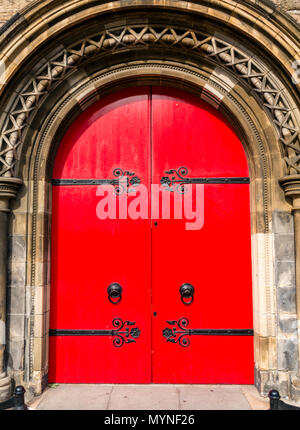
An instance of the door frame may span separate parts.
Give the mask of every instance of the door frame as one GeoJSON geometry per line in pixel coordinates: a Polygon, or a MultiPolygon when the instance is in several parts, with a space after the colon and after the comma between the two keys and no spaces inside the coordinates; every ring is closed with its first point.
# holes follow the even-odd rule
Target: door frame
{"type": "MultiPolygon", "coordinates": [[[[94,78],[79,78],[79,82],[62,98],[60,94],[59,87],[53,91],[53,103],[41,127],[36,134],[33,146],[27,148],[28,153],[23,161],[23,168],[28,171],[27,192],[15,201],[14,208],[32,207],[26,216],[30,237],[26,250],[26,271],[31,287],[31,309],[30,342],[26,343],[25,353],[28,358],[25,376],[34,393],[41,393],[47,382],[49,346],[48,334],[49,326],[50,265],[49,242],[51,227],[51,189],[52,167],[58,145],[67,128],[80,113],[101,97],[127,87],[141,85],[160,85],[178,88],[191,93],[208,102],[222,114],[232,126],[240,139],[247,155],[250,177],[251,234],[252,252],[253,300],[255,368],[255,383],[260,392],[267,392],[270,376],[277,367],[277,343],[275,319],[276,299],[276,292],[273,287],[274,237],[271,214],[279,207],[285,212],[287,217],[292,218],[291,212],[280,188],[276,186],[277,178],[282,176],[282,163],[272,164],[273,159],[281,159],[281,154],[274,128],[270,126],[270,119],[258,100],[253,99],[250,106],[244,96],[244,83],[238,83],[228,91],[228,82],[233,80],[231,74],[223,70],[220,78],[217,82],[209,80],[215,71],[215,66],[208,62],[203,69],[173,61],[147,61],[135,61],[114,65],[94,74],[94,78]],[[273,142],[273,146],[269,147],[269,142],[273,142]]],[[[289,374],[282,372],[282,380],[290,379],[289,374]]],[[[13,213],[18,217],[18,209],[13,213]]]]}
{"type": "MultiPolygon", "coordinates": [[[[205,90],[209,73],[173,63],[159,64],[152,63],[146,64],[134,62],[125,66],[116,66],[99,75],[93,83],[83,82],[66,98],[57,102],[43,126],[33,154],[34,162],[31,167],[33,179],[29,184],[34,211],[32,219],[33,241],[33,254],[42,256],[43,262],[31,259],[31,272],[34,282],[46,284],[46,296],[49,297],[50,282],[49,237],[43,236],[43,242],[38,232],[49,233],[51,228],[51,170],[57,146],[66,129],[82,111],[99,99],[99,93],[103,95],[131,86],[150,84],[175,87],[191,93],[211,103],[233,126],[244,147],[248,161],[250,176],[250,191],[253,293],[255,345],[256,380],[259,387],[263,386],[263,378],[268,379],[269,371],[260,368],[266,368],[265,358],[262,354],[262,349],[266,348],[269,366],[273,367],[272,362],[276,346],[276,339],[265,347],[260,344],[268,333],[269,316],[266,315],[266,311],[274,308],[274,293],[270,280],[273,276],[273,236],[269,229],[270,213],[272,207],[270,178],[271,174],[270,155],[263,151],[264,142],[269,141],[272,130],[268,129],[266,135],[259,121],[266,122],[266,115],[255,102],[250,114],[246,109],[246,104],[241,98],[236,87],[234,93],[227,93],[220,84],[211,85],[209,99],[205,90]],[[139,78],[132,78],[133,73],[138,70],[139,78]],[[116,80],[111,84],[111,74],[116,80]],[[257,111],[261,114],[258,119],[257,111]]],[[[48,302],[46,320],[44,324],[42,337],[34,337],[31,352],[32,367],[35,368],[36,359],[39,363],[41,387],[47,379],[48,353],[48,340],[46,332],[49,326],[49,304],[48,302]],[[36,355],[37,347],[40,352],[36,355]]]]}
{"type": "MultiPolygon", "coordinates": [[[[173,83],[169,82],[169,86],[171,83],[171,88],[172,86],[175,90],[176,92],[176,82],[174,81],[173,83]]],[[[125,87],[123,88],[128,88],[128,84],[127,86],[125,82],[124,83],[125,87]]],[[[116,93],[117,96],[119,93],[119,89],[116,93]]],[[[71,122],[71,127],[73,123],[74,122],[71,122]]],[[[55,159],[54,157],[54,159],[52,158],[53,162],[55,159]]],[[[131,86],[135,84],[133,83],[132,83],[131,86]]],[[[177,93],[178,96],[177,92],[176,94],[175,92],[175,98],[177,93]]],[[[152,121],[149,122],[152,124],[152,121]]],[[[152,95],[152,91],[151,89],[151,93],[152,95]]],[[[188,94],[186,91],[184,92],[188,94]]],[[[150,134],[152,135],[152,131],[150,134]]],[[[149,317],[150,318],[151,318],[150,314],[149,317]]],[[[133,169],[135,168],[130,167],[133,169]]],[[[113,93],[115,93],[114,90],[113,93]]],[[[128,96],[127,93],[126,96],[128,96]]],[[[131,317],[132,318],[134,319],[135,318],[131,317]]],[[[93,177],[96,175],[92,176],[93,177]]],[[[250,211],[249,214],[250,216],[250,211]]],[[[72,177],[71,175],[70,177],[72,177]]],[[[77,177],[76,175],[75,177],[77,177]]],[[[59,185],[58,183],[57,185],[59,185]]],[[[250,328],[249,326],[248,328],[250,328]]],[[[130,86],[130,83],[129,84],[130,86]]],[[[80,113],[79,114],[80,116],[80,113]]],[[[52,327],[53,329],[53,326],[52,327]]]]}
{"type": "Polygon", "coordinates": [[[300,357],[297,353],[300,338],[296,322],[295,297],[300,296],[299,282],[295,282],[294,238],[297,253],[300,245],[300,234],[294,235],[292,207],[279,185],[279,179],[286,175],[287,196],[299,198],[299,129],[300,125],[299,86],[292,84],[294,74],[293,63],[299,52],[299,30],[294,22],[274,5],[264,0],[253,2],[215,0],[191,1],[145,0],[92,3],[87,5],[85,0],[58,0],[54,2],[40,0],[21,11],[3,27],[0,37],[2,52],[1,68],[6,70],[1,83],[2,141],[0,191],[0,205],[2,232],[0,239],[1,268],[0,273],[1,299],[8,295],[8,306],[1,321],[2,335],[7,323],[9,335],[5,346],[2,340],[0,351],[0,365],[1,393],[10,388],[10,374],[16,384],[24,382],[29,395],[40,394],[47,381],[49,294],[50,287],[49,232],[51,228],[51,161],[65,129],[79,113],[95,100],[109,92],[130,85],[152,82],[185,89],[210,102],[226,116],[242,139],[248,158],[251,180],[252,259],[254,286],[254,310],[256,385],[261,393],[267,394],[270,388],[278,388],[282,396],[292,395],[297,388],[291,384],[300,363],[300,357]],[[264,83],[266,77],[285,107],[294,139],[294,149],[288,147],[288,139],[282,137],[286,116],[279,115],[279,101],[268,106],[269,95],[264,83]],[[100,43],[89,43],[89,38],[99,34],[99,28],[105,35],[105,50],[100,43]],[[260,76],[254,79],[261,87],[254,86],[250,65],[261,70],[260,76]],[[7,258],[7,232],[10,236],[10,254],[14,258],[7,258]],[[20,183],[24,183],[16,199],[9,205],[9,199],[15,199],[20,183]],[[290,308],[281,298],[288,294],[290,308]],[[8,223],[9,206],[13,211],[8,223]],[[199,45],[198,34],[204,36],[199,45]],[[47,68],[43,79],[40,75],[47,68]]]}

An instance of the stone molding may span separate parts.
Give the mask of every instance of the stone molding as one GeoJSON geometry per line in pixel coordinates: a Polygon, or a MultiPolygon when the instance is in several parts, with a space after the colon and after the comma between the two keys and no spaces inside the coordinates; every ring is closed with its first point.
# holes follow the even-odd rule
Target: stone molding
{"type": "MultiPolygon", "coordinates": [[[[14,16],[14,15],[34,0],[2,0],[0,7],[0,26],[1,22],[5,23],[14,16]]],[[[282,10],[285,11],[295,19],[300,22],[300,5],[299,0],[272,0],[273,3],[282,10]]],[[[268,5],[270,7],[271,2],[269,2],[268,5]]],[[[254,4],[255,0],[252,0],[254,4]]]]}
{"type": "Polygon", "coordinates": [[[292,175],[280,179],[280,184],[284,190],[286,197],[291,199],[293,208],[294,218],[294,234],[295,246],[296,262],[295,266],[296,270],[296,302],[298,334],[298,372],[296,376],[292,381],[291,394],[293,399],[300,400],[300,336],[299,332],[300,328],[300,251],[299,253],[300,247],[300,175],[292,175]]]}
{"type": "Polygon", "coordinates": [[[4,356],[6,343],[5,335],[6,331],[6,301],[7,279],[7,270],[6,263],[7,265],[8,231],[8,221],[10,209],[9,208],[9,200],[16,197],[19,188],[22,183],[22,180],[17,178],[0,178],[0,254],[0,402],[6,400],[10,393],[11,383],[10,378],[6,373],[4,356]]]}
{"type": "MultiPolygon", "coordinates": [[[[294,200],[296,199],[300,199],[300,175],[289,175],[291,176],[287,176],[280,179],[279,182],[281,186],[284,190],[286,197],[290,198],[294,200]]],[[[294,209],[300,209],[300,204],[295,208],[294,206],[294,209]]]]}
{"type": "MultiPolygon", "coordinates": [[[[35,255],[41,255],[37,234],[39,222],[38,214],[41,210],[40,201],[40,189],[39,184],[41,179],[47,176],[44,170],[46,167],[45,160],[51,164],[48,158],[50,153],[55,153],[55,148],[53,142],[59,143],[61,136],[57,131],[66,121],[65,117],[71,122],[70,111],[74,111],[74,102],[79,113],[103,95],[103,88],[107,88],[108,82],[112,85],[126,78],[137,79],[154,79],[155,75],[161,79],[170,76],[182,85],[185,80],[186,85],[190,87],[194,84],[198,89],[199,97],[205,100],[208,86],[211,92],[210,96],[213,103],[217,105],[221,113],[225,105],[230,106],[232,110],[236,108],[235,115],[243,117],[248,126],[247,132],[254,140],[252,149],[260,159],[262,167],[260,172],[263,188],[263,202],[262,209],[266,222],[264,231],[268,231],[269,225],[268,213],[270,209],[268,175],[270,171],[261,136],[251,117],[251,113],[242,106],[239,100],[237,84],[231,90],[227,89],[230,72],[221,75],[224,80],[222,86],[213,80],[216,79],[215,70],[212,66],[210,72],[207,64],[203,71],[183,63],[175,62],[148,61],[146,65],[143,61],[133,61],[132,64],[128,63],[97,71],[97,73],[80,80],[66,92],[64,97],[59,97],[59,88],[55,97],[57,101],[51,108],[47,116],[43,121],[43,125],[34,138],[35,144],[35,149],[27,154],[26,158],[31,157],[30,176],[32,180],[30,191],[33,211],[32,215],[31,234],[32,242],[30,246],[31,260],[30,268],[31,272],[30,284],[32,291],[30,308],[32,313],[30,327],[31,338],[28,347],[29,354],[28,379],[33,380],[35,374],[34,365],[35,343],[40,340],[34,338],[34,326],[35,298],[34,290],[37,283],[37,276],[36,272],[38,268],[35,262],[35,255]],[[217,99],[216,93],[223,99],[217,99]]],[[[269,242],[264,239],[265,271],[266,289],[270,289],[269,274],[270,267],[269,260],[269,242]]],[[[75,76],[70,80],[76,82],[75,76]]],[[[252,111],[257,110],[252,105],[252,111]]],[[[47,260],[46,256],[42,259],[47,260]]],[[[271,295],[270,291],[267,296],[271,295]]],[[[260,118],[264,115],[260,114],[260,118]]]]}
{"type": "Polygon", "coordinates": [[[228,42],[225,38],[202,34],[198,32],[173,26],[168,26],[161,30],[158,25],[126,26],[106,31],[82,40],[59,52],[49,60],[43,59],[43,64],[23,86],[21,90],[15,95],[15,99],[5,119],[0,138],[0,176],[13,177],[18,175],[17,152],[22,150],[25,131],[30,122],[32,115],[39,107],[41,99],[48,96],[53,86],[64,79],[69,72],[80,65],[82,61],[109,51],[113,52],[126,48],[135,49],[151,45],[175,49],[183,48],[215,61],[230,69],[238,78],[243,80],[260,98],[262,105],[271,115],[283,147],[284,157],[289,173],[300,172],[300,137],[299,133],[300,115],[290,98],[287,90],[268,66],[250,52],[238,44],[228,42]]]}
{"type": "MultiPolygon", "coordinates": [[[[37,286],[44,287],[46,267],[48,242],[39,240],[46,229],[43,225],[52,220],[46,200],[51,193],[45,165],[49,163],[48,155],[55,152],[55,140],[59,141],[60,136],[55,134],[55,122],[67,121],[74,106],[83,110],[94,100],[103,95],[102,89],[98,91],[95,75],[107,66],[106,60],[114,56],[116,72],[110,75],[112,81],[119,82],[117,75],[123,57],[123,65],[130,74],[129,60],[124,60],[129,50],[133,58],[147,59],[147,53],[164,53],[161,68],[161,76],[167,75],[164,68],[180,73],[180,67],[188,66],[190,60],[184,61],[183,56],[192,60],[201,75],[207,72],[209,85],[198,91],[209,100],[223,113],[223,108],[237,113],[236,122],[240,120],[249,134],[249,158],[257,170],[251,177],[253,226],[262,213],[264,218],[259,230],[263,235],[258,247],[257,259],[264,257],[266,263],[262,266],[258,288],[261,302],[255,305],[260,318],[267,320],[275,308],[275,290],[272,278],[273,261],[272,252],[273,243],[267,232],[272,229],[271,214],[275,202],[282,202],[277,179],[284,173],[297,173],[300,161],[299,124],[299,111],[296,97],[297,87],[289,83],[292,71],[289,64],[299,50],[295,37],[296,31],[292,24],[265,1],[236,1],[232,0],[196,1],[145,0],[139,1],[122,0],[117,2],[44,0],[28,8],[0,37],[0,44],[3,48],[3,57],[7,62],[7,80],[0,90],[5,118],[0,118],[2,129],[2,146],[0,150],[0,169],[3,180],[8,181],[24,173],[26,192],[21,204],[26,220],[26,281],[29,292],[26,298],[31,313],[27,328],[31,335],[26,339],[26,377],[37,393],[38,381],[43,369],[35,363],[44,360],[42,348],[47,340],[35,337],[35,311],[40,304],[36,297],[37,286]],[[215,33],[214,24],[204,31],[193,19],[185,26],[171,14],[180,11],[183,16],[188,12],[198,19],[209,17],[216,24],[224,24],[224,32],[215,33]],[[141,6],[149,7],[148,16],[144,22],[136,13],[136,25],[131,18],[130,24],[125,20],[126,10],[138,11],[141,6]],[[152,10],[158,11],[161,6],[173,25],[159,25],[151,15],[152,10]],[[99,18],[99,33],[86,27],[81,33],[77,23],[87,21],[92,16],[99,18]],[[124,15],[119,15],[119,24],[114,23],[110,15],[102,17],[103,12],[125,11],[124,15]],[[74,94],[72,85],[80,87],[85,78],[90,81],[88,90],[74,94]],[[60,33],[66,29],[72,34],[72,43],[59,39],[60,33]],[[247,39],[242,45],[228,37],[240,33],[247,39]],[[26,63],[33,66],[24,82],[22,68],[26,63]],[[166,64],[167,53],[172,51],[171,59],[178,64],[177,68],[166,64]],[[221,69],[220,77],[213,76],[212,69],[221,69]],[[34,120],[43,118],[38,131],[34,120]],[[55,47],[50,43],[57,35],[59,42],[55,47]],[[92,71],[92,65],[97,61],[98,72],[92,71]],[[70,109],[63,102],[69,97],[70,109]],[[94,84],[94,95],[88,93],[94,84]],[[281,155],[279,150],[278,140],[281,142],[281,155]]],[[[274,319],[262,322],[263,330],[257,333],[265,343],[264,347],[259,346],[261,355],[267,357],[266,372],[277,372],[274,357],[277,348],[274,319]]],[[[138,68],[131,70],[131,74],[138,79],[142,74],[138,68]]],[[[193,85],[193,77],[189,77],[188,84],[193,85]]]]}
{"type": "MultiPolygon", "coordinates": [[[[13,198],[15,198],[21,185],[23,181],[21,179],[17,178],[10,178],[0,177],[0,200],[7,200],[13,198]]],[[[1,207],[0,210],[1,212],[1,207]]]]}
{"type": "Polygon", "coordinates": [[[0,88],[0,93],[4,91],[22,63],[45,42],[56,36],[67,28],[85,20],[99,17],[105,13],[135,11],[143,7],[148,9],[149,13],[161,10],[170,14],[177,12],[193,14],[196,19],[201,20],[204,16],[227,28],[233,36],[242,32],[247,39],[248,46],[254,44],[260,46],[262,55],[258,57],[227,37],[214,34],[203,34],[194,30],[194,26],[183,28],[175,24],[164,28],[152,25],[144,26],[125,25],[115,30],[109,30],[109,17],[105,25],[106,30],[96,35],[89,36],[73,45],[64,48],[51,58],[39,59],[38,63],[43,64],[17,93],[12,93],[13,104],[2,108],[7,114],[2,124],[0,147],[0,176],[15,177],[19,175],[18,158],[22,150],[27,128],[33,113],[37,109],[42,98],[47,96],[54,84],[62,80],[84,60],[108,51],[113,53],[117,50],[136,49],[150,45],[176,49],[184,49],[218,62],[233,72],[240,79],[244,80],[261,99],[262,104],[272,117],[274,126],[278,134],[288,175],[300,173],[300,115],[296,100],[299,95],[300,84],[292,86],[291,79],[294,72],[292,63],[300,57],[299,30],[289,17],[269,2],[262,0],[255,1],[215,0],[213,6],[209,0],[189,2],[182,0],[147,0],[103,2],[76,0],[59,1],[42,0],[28,6],[0,35],[0,45],[3,49],[2,61],[6,66],[6,80],[0,88]],[[264,57],[274,63],[274,69],[260,59],[264,57]],[[277,73],[278,66],[286,72],[277,73]],[[282,79],[277,79],[282,73],[282,79]]]}

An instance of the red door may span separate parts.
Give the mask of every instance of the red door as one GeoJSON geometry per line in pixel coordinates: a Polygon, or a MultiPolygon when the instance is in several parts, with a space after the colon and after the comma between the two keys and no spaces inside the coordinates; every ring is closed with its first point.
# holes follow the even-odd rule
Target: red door
{"type": "MultiPolygon", "coordinates": [[[[111,96],[93,106],[82,115],[69,130],[62,141],[56,159],[53,175],[55,179],[53,189],[51,310],[50,325],[50,358],[49,381],[80,383],[149,383],[151,379],[151,319],[145,317],[151,313],[151,237],[150,220],[99,219],[97,213],[101,199],[99,195],[97,180],[117,180],[122,176],[121,169],[133,174],[129,178],[139,177],[143,184],[150,185],[149,89],[137,89],[123,92],[120,96],[111,96]],[[116,304],[109,301],[107,288],[116,282],[122,287],[122,300],[116,304]],[[136,339],[137,331],[132,329],[140,329],[140,336],[136,339]],[[110,330],[115,330],[114,336],[109,336],[110,330]]],[[[120,197],[126,195],[127,182],[119,184],[124,187],[124,193],[120,192],[120,197]]]]}
{"type": "Polygon", "coordinates": [[[80,116],[65,135],[57,154],[53,175],[52,261],[49,382],[80,383],[254,383],[252,322],[249,187],[247,162],[241,143],[225,121],[209,106],[196,98],[174,90],[146,87],[127,90],[98,102],[80,116]],[[159,203],[155,199],[152,184],[162,184],[159,203]],[[114,204],[105,199],[110,191],[115,193],[114,204]],[[147,188],[144,194],[139,182],[147,188]]]}
{"type": "MultiPolygon", "coordinates": [[[[252,332],[238,330],[252,328],[252,306],[249,203],[248,169],[246,157],[240,141],[218,113],[214,109],[194,97],[161,88],[153,88],[152,103],[152,147],[153,183],[158,183],[162,177],[175,178],[171,200],[171,214],[174,209],[174,200],[180,190],[178,186],[189,184],[189,179],[196,183],[190,184],[195,217],[191,219],[160,219],[152,231],[152,266],[153,310],[156,314],[153,318],[153,383],[253,383],[253,341],[252,332]],[[193,302],[191,297],[181,300],[180,287],[184,284],[190,284],[194,287],[193,302]],[[193,330],[193,334],[182,335],[187,330],[193,330]],[[166,328],[165,337],[160,334],[166,328]],[[170,334],[170,329],[177,333],[170,334]]],[[[183,207],[186,202],[183,198],[183,207]]]]}

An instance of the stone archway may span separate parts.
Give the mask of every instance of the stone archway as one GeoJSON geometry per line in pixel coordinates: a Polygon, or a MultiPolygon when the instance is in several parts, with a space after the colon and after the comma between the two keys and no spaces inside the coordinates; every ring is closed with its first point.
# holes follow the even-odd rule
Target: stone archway
{"type": "MultiPolygon", "coordinates": [[[[277,180],[291,173],[283,182],[291,196],[298,196],[299,110],[296,103],[298,90],[289,80],[293,69],[288,59],[297,58],[296,28],[279,13],[262,3],[245,5],[240,2],[216,2],[215,9],[208,9],[195,3],[182,1],[158,2],[148,1],[132,5],[127,0],[80,9],[80,0],[71,6],[52,6],[45,1],[23,11],[29,25],[23,30],[18,19],[4,35],[10,34],[14,43],[8,43],[3,57],[6,64],[6,80],[2,88],[2,125],[0,160],[3,231],[7,231],[8,200],[15,195],[22,178],[24,186],[13,206],[13,218],[10,231],[13,251],[19,249],[10,263],[10,284],[19,286],[24,303],[22,328],[25,334],[18,347],[24,361],[15,364],[14,350],[21,327],[11,330],[8,347],[8,370],[17,382],[24,380],[34,393],[39,393],[47,376],[47,316],[49,311],[46,296],[49,289],[49,231],[51,216],[49,208],[51,164],[58,144],[68,124],[91,103],[109,92],[125,86],[153,83],[179,87],[192,92],[210,103],[230,120],[241,138],[248,156],[251,173],[251,186],[255,337],[257,386],[263,394],[271,387],[280,387],[282,393],[291,394],[290,382],[297,369],[297,363],[283,362],[287,354],[295,359],[297,355],[297,331],[290,329],[295,320],[295,310],[280,307],[281,295],[293,295],[294,289],[290,278],[284,286],[281,276],[293,276],[292,216],[277,180]],[[277,321],[282,314],[286,327],[277,335],[277,321]],[[275,43],[277,54],[272,66],[268,57],[275,43]],[[288,255],[283,252],[280,243],[289,240],[288,255]],[[31,44],[23,51],[24,37],[30,37],[31,44]],[[275,42],[274,29],[283,33],[275,42]],[[25,311],[25,290],[30,304],[25,311]],[[264,14],[268,11],[273,19],[267,21],[264,14]],[[248,26],[249,21],[257,23],[254,27],[248,26]],[[241,32],[237,27],[241,21],[243,25],[241,32]],[[286,270],[278,270],[288,263],[286,270]],[[38,11],[44,19],[37,18],[38,11]],[[52,26],[44,27],[53,20],[52,26]]],[[[17,323],[10,287],[9,328],[17,323]]],[[[2,252],[2,295],[6,282],[7,256],[2,252]]],[[[4,234],[1,249],[6,249],[4,234]]],[[[3,379],[3,387],[8,386],[8,379],[3,379]]],[[[6,377],[4,365],[1,372],[6,377]]]]}

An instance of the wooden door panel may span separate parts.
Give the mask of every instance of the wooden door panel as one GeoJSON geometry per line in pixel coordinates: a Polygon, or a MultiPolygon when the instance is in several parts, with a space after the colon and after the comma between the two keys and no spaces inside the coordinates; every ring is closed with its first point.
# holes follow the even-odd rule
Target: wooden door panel
{"type": "Polygon", "coordinates": [[[252,300],[250,266],[251,257],[250,250],[249,200],[248,185],[210,185],[204,185],[204,226],[198,231],[186,231],[185,226],[186,220],[159,220],[157,226],[153,228],[152,242],[153,250],[152,260],[153,268],[153,309],[159,314],[168,312],[167,319],[176,319],[183,316],[196,318],[195,322],[203,328],[251,328],[253,323],[251,304],[252,300]],[[195,287],[194,302],[189,306],[182,304],[179,288],[185,282],[191,283],[195,287]],[[223,207],[225,201],[228,206],[229,212],[223,207]],[[174,309],[173,318],[170,311],[174,309]]]}
{"type": "Polygon", "coordinates": [[[231,128],[224,120],[222,116],[212,107],[203,101],[191,95],[172,89],[152,87],[152,118],[153,148],[152,152],[153,162],[153,183],[159,183],[164,170],[176,169],[182,166],[189,167],[189,176],[202,177],[239,177],[248,176],[248,169],[246,156],[242,144],[231,128]]]}
{"type": "MultiPolygon", "coordinates": [[[[142,183],[148,186],[150,182],[149,131],[149,88],[125,91],[116,97],[112,96],[93,106],[78,119],[65,136],[58,153],[54,170],[53,207],[51,305],[51,330],[93,330],[118,330],[112,325],[115,318],[136,323],[131,326],[125,325],[122,332],[137,327],[141,333],[138,339],[126,334],[119,336],[51,336],[49,381],[64,382],[86,382],[143,383],[151,381],[151,323],[150,318],[151,240],[149,220],[114,219],[100,220],[97,215],[97,206],[101,198],[97,194],[97,185],[72,185],[60,184],[58,180],[77,179],[111,179],[115,168],[126,170],[138,176],[142,183]],[[107,289],[112,282],[118,282],[122,287],[122,301],[117,304],[109,303],[107,289]],[[116,347],[113,341],[117,339],[133,341],[116,347]]],[[[128,202],[135,198],[128,193],[128,202]]]]}
{"type": "MultiPolygon", "coordinates": [[[[101,335],[74,334],[50,336],[50,359],[49,382],[100,383],[252,383],[254,370],[253,355],[249,188],[247,160],[241,143],[231,128],[215,110],[197,98],[171,89],[143,87],[124,91],[101,100],[83,113],[67,132],[59,148],[54,167],[51,290],[51,334],[59,330],[101,330],[101,335]],[[163,177],[175,178],[175,186],[180,186],[180,177],[209,179],[217,182],[202,184],[203,199],[203,225],[198,229],[190,230],[186,228],[187,219],[173,219],[175,192],[165,191],[170,197],[170,219],[116,219],[100,220],[96,213],[100,198],[97,194],[98,186],[90,180],[114,180],[116,169],[126,170],[150,189],[150,184],[160,184],[163,177]],[[123,287],[122,301],[115,306],[108,301],[107,286],[116,281],[123,287]],[[182,303],[179,291],[180,285],[187,282],[195,287],[194,302],[189,306],[182,303]],[[249,330],[249,335],[202,335],[194,331],[209,330],[249,330]],[[140,337],[131,336],[130,330],[139,328],[140,337]],[[223,178],[235,178],[236,183],[224,183],[223,178]],[[118,337],[118,323],[124,322],[118,337]],[[179,321],[185,321],[186,326],[178,326],[179,321]],[[78,184],[65,182],[69,180],[77,180],[78,184]]],[[[193,184],[193,196],[195,200],[197,184],[193,184]]],[[[134,195],[128,193],[128,203],[134,199],[134,195]]]]}
{"type": "Polygon", "coordinates": [[[217,178],[220,182],[229,177],[229,183],[193,184],[193,204],[195,210],[196,186],[203,186],[203,225],[197,230],[187,230],[186,225],[187,219],[174,219],[174,199],[177,191],[170,192],[171,210],[171,219],[157,220],[157,225],[152,224],[152,308],[153,312],[152,343],[154,352],[152,362],[153,382],[162,383],[253,383],[254,367],[253,357],[252,316],[250,221],[248,170],[245,154],[241,144],[227,123],[206,104],[192,97],[173,90],[153,88],[152,97],[152,125],[153,183],[159,183],[164,176],[178,181],[181,166],[186,168],[180,178],[217,178]],[[181,329],[176,324],[183,317],[189,321],[187,329],[248,330],[245,336],[188,335],[181,337],[186,341],[181,345],[179,340],[181,329]],[[192,284],[195,290],[193,303],[189,306],[182,303],[179,288],[184,283],[192,284]],[[164,329],[179,331],[178,335],[163,336],[164,329]],[[230,183],[230,178],[239,179],[241,183],[230,183]]]}
{"type": "MultiPolygon", "coordinates": [[[[190,384],[190,383],[207,384],[253,384],[253,363],[249,359],[253,354],[253,337],[249,336],[189,336],[190,344],[188,347],[183,347],[178,344],[167,343],[165,338],[160,336],[155,339],[153,347],[160,351],[160,357],[154,355],[153,366],[153,377],[152,382],[157,383],[190,384]]],[[[157,329],[164,329],[168,324],[157,324],[157,329]]],[[[189,327],[196,327],[192,317],[189,321],[189,327]]]]}
{"type": "Polygon", "coordinates": [[[59,147],[53,171],[53,178],[112,178],[114,168],[121,168],[138,174],[137,170],[145,176],[143,180],[148,184],[150,180],[149,162],[150,130],[149,118],[150,114],[150,101],[149,88],[142,88],[129,89],[106,97],[93,105],[83,113],[67,131],[59,147]]]}

